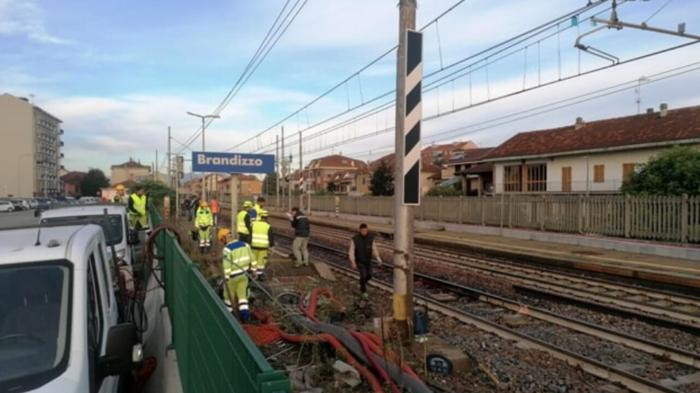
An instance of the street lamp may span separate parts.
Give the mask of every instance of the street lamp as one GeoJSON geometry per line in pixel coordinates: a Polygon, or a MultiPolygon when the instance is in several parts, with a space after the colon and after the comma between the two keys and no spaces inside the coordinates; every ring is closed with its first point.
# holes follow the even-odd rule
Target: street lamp
{"type": "MultiPolygon", "coordinates": [[[[202,152],[205,152],[205,139],[206,119],[217,119],[221,116],[213,114],[207,115],[203,115],[187,111],[186,114],[196,117],[200,118],[202,123],[202,152]]],[[[206,173],[202,179],[202,190],[201,197],[203,201],[206,201],[206,173]]]]}

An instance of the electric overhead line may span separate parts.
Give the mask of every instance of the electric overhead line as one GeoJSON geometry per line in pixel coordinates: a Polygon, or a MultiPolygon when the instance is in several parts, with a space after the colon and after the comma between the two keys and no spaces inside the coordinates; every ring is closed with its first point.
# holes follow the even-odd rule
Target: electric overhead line
{"type": "MultiPolygon", "coordinates": [[[[306,4],[308,0],[297,0],[285,15],[285,12],[291,0],[287,0],[267,32],[264,38],[242,72],[237,80],[216,108],[213,113],[217,115],[221,113],[229,104],[265,59],[297,17],[306,4]]],[[[184,144],[185,148],[181,149],[179,154],[191,145],[202,132],[202,127],[199,127],[195,133],[187,139],[184,144]]],[[[204,127],[208,126],[212,120],[209,120],[204,127]]]]}
{"type": "MultiPolygon", "coordinates": [[[[448,130],[426,135],[426,139],[441,136],[441,139],[436,139],[432,142],[442,142],[452,139],[457,136],[462,137],[474,134],[478,132],[559,110],[568,107],[588,102],[623,92],[635,89],[639,81],[635,79],[583,94],[573,96],[504,115],[448,130]],[[462,132],[458,135],[451,135],[468,129],[468,132],[462,132]]],[[[645,84],[652,84],[687,74],[693,72],[700,71],[700,61],[669,69],[649,76],[645,84]]],[[[380,152],[393,150],[393,144],[388,144],[372,150],[371,154],[366,151],[351,154],[354,158],[368,155],[374,155],[380,152]]],[[[342,144],[335,145],[329,145],[316,151],[310,151],[304,153],[313,153],[337,147],[342,144]]],[[[341,144],[355,142],[355,140],[347,140],[341,144]]]]}
{"type": "MultiPolygon", "coordinates": [[[[581,14],[592,10],[603,4],[608,0],[599,0],[564,14],[496,44],[425,75],[424,80],[428,79],[472,59],[481,58],[469,64],[461,67],[447,75],[425,85],[424,92],[431,91],[430,87],[441,81],[467,69],[473,72],[478,70],[521,50],[517,49],[508,54],[490,61],[490,59],[523,43],[533,40],[529,45],[535,43],[533,38],[557,27],[557,31],[539,40],[543,40],[574,27],[568,26],[560,30],[559,24],[581,14]],[[472,66],[484,63],[475,70],[472,66]]],[[[227,149],[229,151],[241,146],[257,138],[295,116],[348,82],[397,48],[396,45],[372,61],[311,101],[266,129],[227,149]]],[[[391,89],[353,107],[319,121],[300,130],[302,132],[307,131],[387,97],[393,97],[395,90],[391,89]]],[[[421,31],[432,25],[463,2],[460,1],[422,27],[421,31]]],[[[393,106],[393,98],[371,110],[370,116],[393,106]]],[[[303,140],[307,141],[324,134],[316,133],[304,136],[303,140]]],[[[611,7],[607,8],[579,22],[579,23],[605,12],[609,11],[611,7]]],[[[286,136],[285,140],[295,141],[295,135],[286,136]]],[[[433,89],[438,88],[443,85],[433,86],[433,89]]],[[[627,1],[619,2],[618,7],[627,1]]],[[[448,83],[458,78],[448,80],[448,83]]],[[[344,124],[336,127],[342,128],[344,124]]],[[[320,132],[328,131],[325,129],[320,132]]]]}
{"type": "MultiPolygon", "coordinates": [[[[241,146],[249,142],[282,124],[286,121],[297,115],[312,105],[330,94],[353,79],[361,74],[361,73],[379,62],[388,55],[394,52],[399,46],[395,45],[378,56],[365,65],[324,92],[300,108],[291,113],[267,128],[239,143],[225,150],[229,151],[241,146]]],[[[420,31],[424,30],[452,11],[467,0],[459,0],[454,4],[423,26],[420,31]]]]}
{"type": "MultiPolygon", "coordinates": [[[[645,59],[665,53],[700,43],[700,41],[692,41],[687,43],[678,45],[628,59],[615,64],[608,65],[564,78],[556,80],[527,89],[517,91],[474,104],[466,105],[447,112],[441,113],[423,118],[423,123],[469,109],[532,91],[540,88],[545,87],[594,73],[645,59]]],[[[325,145],[320,149],[313,151],[304,151],[305,155],[315,153],[333,148],[365,138],[375,136],[393,131],[395,127],[391,126],[381,130],[374,131],[351,138],[346,138],[340,143],[325,145]]],[[[634,84],[640,83],[638,79],[635,79],[634,84]]],[[[671,71],[678,69],[674,67],[671,71]]],[[[692,63],[689,65],[694,65],[697,63],[692,63]]],[[[655,74],[651,77],[658,75],[659,74],[655,74]]],[[[687,65],[679,68],[687,67],[687,65]]],[[[269,153],[269,150],[264,151],[269,153]]]]}
{"type": "MultiPolygon", "coordinates": [[[[558,25],[561,21],[570,19],[573,15],[577,15],[590,10],[605,2],[600,1],[567,13],[517,35],[455,62],[443,68],[443,70],[451,69],[455,64],[461,64],[470,59],[474,59],[479,56],[488,53],[488,57],[478,59],[428,83],[424,84],[423,93],[425,94],[473,73],[523,50],[522,48],[514,48],[521,43],[533,40],[527,45],[532,45],[532,43],[545,40],[574,27],[573,25],[559,30],[558,25]],[[540,35],[554,28],[558,29],[536,40],[534,39],[540,35]]],[[[393,107],[394,103],[394,90],[390,90],[375,97],[349,110],[341,112],[319,121],[299,131],[304,132],[308,131],[362,107],[388,97],[393,97],[372,108],[344,120],[303,137],[303,141],[309,141],[378,114],[393,107]]],[[[578,22],[584,22],[610,10],[611,6],[596,13],[578,22]]],[[[284,139],[291,140],[290,145],[298,142],[297,133],[284,139]]],[[[438,74],[439,70],[429,74],[425,78],[438,74]]],[[[271,152],[269,145],[264,152],[271,152]]],[[[566,80],[571,78],[563,78],[558,81],[566,80]]],[[[539,85],[546,87],[547,83],[539,85]]],[[[262,150],[258,148],[256,152],[262,150]]]]}

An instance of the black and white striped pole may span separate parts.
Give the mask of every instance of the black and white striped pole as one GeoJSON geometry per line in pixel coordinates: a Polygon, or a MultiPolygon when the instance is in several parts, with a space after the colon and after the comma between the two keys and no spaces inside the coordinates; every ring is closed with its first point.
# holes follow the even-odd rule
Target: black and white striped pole
{"type": "Polygon", "coordinates": [[[422,34],[415,31],[416,11],[416,0],[400,0],[399,7],[400,18],[399,29],[399,45],[397,55],[397,73],[395,135],[395,177],[394,220],[394,274],[393,315],[396,326],[407,343],[412,336],[411,324],[413,312],[413,262],[411,252],[413,246],[414,218],[412,206],[420,204],[420,123],[422,115],[421,96],[422,61],[422,34]]]}

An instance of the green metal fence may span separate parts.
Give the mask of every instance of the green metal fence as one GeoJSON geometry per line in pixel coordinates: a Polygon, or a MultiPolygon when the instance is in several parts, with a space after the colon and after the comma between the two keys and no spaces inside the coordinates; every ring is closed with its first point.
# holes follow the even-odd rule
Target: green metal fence
{"type": "MultiPolygon", "coordinates": [[[[290,383],[284,372],[272,368],[241,326],[228,310],[196,266],[178,244],[175,238],[171,233],[162,232],[156,240],[158,255],[164,256],[163,279],[165,286],[165,299],[172,325],[172,344],[176,351],[181,382],[184,393],[212,392],[251,393],[281,393],[290,392],[290,383]]],[[[156,209],[151,209],[152,226],[160,225],[161,218],[156,209]]]]}

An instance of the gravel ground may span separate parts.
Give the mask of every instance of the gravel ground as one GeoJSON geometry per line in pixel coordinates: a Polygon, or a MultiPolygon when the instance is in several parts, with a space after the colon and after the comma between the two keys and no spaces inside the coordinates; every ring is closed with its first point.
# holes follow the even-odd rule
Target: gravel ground
{"type": "MultiPolygon", "coordinates": [[[[445,377],[430,374],[431,380],[453,392],[517,392],[521,393],[602,392],[605,386],[610,386],[607,382],[589,375],[554,358],[543,352],[518,348],[514,343],[477,329],[450,318],[434,315],[431,322],[431,332],[463,350],[499,381],[497,385],[486,372],[477,368],[465,375],[456,375],[445,377]]],[[[344,279],[331,285],[337,295],[345,304],[352,305],[357,295],[356,283],[344,279]]],[[[391,310],[390,298],[384,293],[373,289],[369,290],[375,302],[373,307],[375,315],[387,314],[380,310],[391,310]]],[[[346,321],[352,325],[361,324],[367,319],[360,317],[355,319],[350,318],[346,321]]],[[[411,362],[419,362],[420,357],[413,353],[411,362]]],[[[613,391],[622,392],[627,391],[614,386],[613,391]]],[[[418,364],[416,370],[420,372],[422,367],[418,364]]],[[[484,309],[485,313],[492,312],[484,309]]]]}

